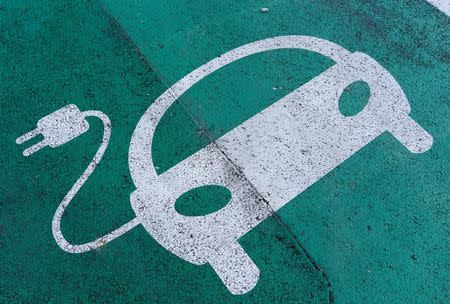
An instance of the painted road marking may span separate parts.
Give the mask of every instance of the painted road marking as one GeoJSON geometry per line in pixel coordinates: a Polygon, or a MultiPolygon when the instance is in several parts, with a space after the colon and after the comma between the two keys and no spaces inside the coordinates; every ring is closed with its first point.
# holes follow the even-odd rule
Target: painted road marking
{"type": "Polygon", "coordinates": [[[427,1],[445,14],[450,17],[450,0],[427,0],[427,1]]]}
{"type": "Polygon", "coordinates": [[[137,189],[131,196],[131,203],[137,217],[104,237],[83,245],[72,245],[65,240],[60,229],[60,220],[68,204],[95,169],[104,153],[110,137],[110,122],[106,115],[98,111],[81,112],[73,105],[54,112],[39,121],[37,130],[18,138],[17,143],[22,143],[38,133],[45,134],[43,144],[54,143],[58,146],[87,131],[84,122],[84,116],[96,116],[104,122],[104,136],[99,149],[91,163],[60,204],[53,219],[53,234],[59,246],[65,251],[79,253],[97,248],[116,238],[141,223],[160,244],[176,255],[194,264],[210,264],[232,294],[242,294],[252,289],[259,280],[259,269],[238,242],[239,238],[382,133],[388,131],[413,153],[425,152],[431,147],[433,138],[409,117],[410,107],[405,95],[393,76],[368,55],[359,52],[351,53],[338,45],[323,39],[307,36],[281,36],[249,43],[219,56],[185,76],[162,94],[148,109],[140,120],[131,139],[129,154],[129,164],[132,177],[137,189]],[[319,53],[334,60],[336,64],[309,82],[284,97],[209,145],[162,174],[157,175],[151,155],[153,136],[160,120],[172,104],[192,86],[218,69],[247,56],[266,51],[286,48],[303,49],[319,53]],[[232,194],[231,201],[222,209],[205,216],[189,217],[177,213],[174,207],[176,201],[184,192],[206,185],[220,185],[228,188],[232,194]],[[345,88],[355,81],[364,81],[370,86],[371,94],[368,103],[360,113],[350,117],[343,116],[338,109],[339,98],[345,88]]]}
{"type": "Polygon", "coordinates": [[[65,251],[72,253],[80,253],[89,251],[100,247],[120,236],[136,226],[140,223],[136,218],[130,221],[119,228],[106,235],[99,238],[94,241],[79,245],[70,244],[63,235],[60,227],[61,219],[66,209],[76,194],[81,188],[96,168],[103,156],[109,143],[111,134],[111,124],[107,115],[99,111],[87,111],[81,112],[76,105],[68,105],[40,119],[37,124],[37,128],[17,138],[16,143],[22,144],[36,136],[42,134],[44,139],[36,144],[24,150],[23,155],[28,156],[38,151],[47,145],[54,148],[62,145],[83,134],[88,131],[89,127],[86,117],[96,117],[100,119],[104,126],[104,133],[101,145],[88,166],[63,199],[55,212],[52,223],[52,227],[53,235],[58,245],[65,251]]]}

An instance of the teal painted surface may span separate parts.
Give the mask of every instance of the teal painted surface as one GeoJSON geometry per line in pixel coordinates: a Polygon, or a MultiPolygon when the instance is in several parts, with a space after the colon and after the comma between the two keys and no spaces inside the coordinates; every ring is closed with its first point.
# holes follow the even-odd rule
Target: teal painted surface
{"type": "MultiPolygon", "coordinates": [[[[130,1],[127,5],[107,0],[107,7],[141,49],[163,81],[170,85],[195,68],[230,49],[258,39],[287,34],[310,35],[330,40],[352,51],[362,51],[373,57],[394,75],[409,99],[412,109],[411,116],[434,135],[435,143],[430,151],[422,155],[412,155],[390,136],[384,134],[283,208],[278,214],[314,259],[326,272],[333,288],[335,303],[448,303],[450,296],[449,190],[450,111],[448,94],[449,86],[449,33],[448,18],[425,1],[273,1],[269,2],[223,1],[173,1],[169,3],[152,1],[130,1]],[[261,13],[260,7],[269,7],[269,12],[261,13]]],[[[333,63],[318,55],[295,51],[277,51],[250,57],[234,63],[215,73],[188,91],[180,100],[213,138],[217,138],[329,67],[333,63]]]]}
{"type": "MultiPolygon", "coordinates": [[[[447,303],[450,297],[449,190],[450,111],[448,94],[449,72],[448,18],[424,1],[274,1],[270,2],[222,1],[107,1],[104,8],[95,1],[8,1],[0,6],[0,93],[2,138],[0,202],[0,303],[329,303],[447,303]],[[99,109],[110,115],[113,127],[111,143],[101,164],[67,210],[61,227],[71,241],[81,243],[105,234],[134,216],[129,204],[129,195],[134,189],[127,165],[128,147],[133,129],[148,105],[169,86],[198,66],[228,50],[254,40],[285,34],[313,35],[333,41],[352,51],[360,50],[372,56],[395,76],[411,103],[413,117],[435,137],[435,144],[427,154],[412,155],[386,133],[345,162],[243,238],[242,243],[261,270],[261,280],[253,291],[243,296],[231,296],[209,266],[194,266],[167,252],[140,226],[97,251],[79,255],[61,252],[51,236],[51,221],[55,208],[97,150],[101,137],[101,124],[92,118],[89,133],[57,149],[47,148],[28,158],[21,157],[22,148],[15,145],[15,138],[34,127],[37,119],[69,103],[76,103],[82,110],[99,109]],[[325,271],[327,278],[311,264],[313,260],[325,271]],[[260,7],[268,7],[270,12],[260,13],[260,7]]],[[[206,145],[210,139],[219,137],[332,65],[329,59],[308,52],[283,50],[249,57],[226,67],[189,90],[167,113],[156,134],[154,148],[155,165],[163,172],[206,145]]]]}
{"type": "MultiPolygon", "coordinates": [[[[112,122],[112,140],[99,166],[68,208],[62,220],[62,231],[72,243],[84,243],[108,232],[134,217],[129,201],[129,195],[135,189],[128,171],[128,148],[131,135],[138,120],[150,103],[167,88],[149,66],[126,36],[96,1],[16,1],[9,1],[0,7],[0,89],[2,141],[1,148],[2,179],[0,185],[0,303],[296,303],[324,303],[328,301],[330,290],[327,282],[306,256],[278,218],[270,219],[242,239],[243,245],[264,272],[258,285],[251,293],[237,297],[230,294],[210,267],[192,265],[171,254],[154,241],[142,227],[138,227],[115,241],[95,251],[78,255],[63,252],[53,240],[51,222],[55,208],[88,164],[100,143],[102,132],[101,122],[89,117],[90,130],[79,138],[57,149],[46,148],[27,158],[22,157],[23,147],[15,144],[16,137],[35,127],[37,119],[70,103],[76,103],[81,110],[98,109],[108,114],[112,122]]],[[[207,136],[192,120],[181,103],[176,103],[162,120],[155,139],[155,163],[162,172],[208,144],[207,136]]]]}

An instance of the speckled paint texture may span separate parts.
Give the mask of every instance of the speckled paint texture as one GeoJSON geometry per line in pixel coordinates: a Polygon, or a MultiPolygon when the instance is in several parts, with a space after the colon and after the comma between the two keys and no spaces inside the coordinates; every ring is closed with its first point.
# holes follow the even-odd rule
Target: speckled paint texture
{"type": "MultiPolygon", "coordinates": [[[[2,138],[1,149],[2,179],[0,185],[0,303],[425,303],[448,303],[450,299],[450,169],[449,32],[448,17],[425,1],[169,1],[5,1],[0,4],[0,93],[2,138]],[[75,104],[82,110],[101,110],[109,116],[112,126],[111,140],[103,160],[62,216],[61,228],[72,243],[88,242],[124,224],[135,216],[130,203],[130,195],[135,189],[128,165],[128,153],[131,137],[137,123],[149,105],[169,87],[191,71],[219,55],[249,42],[281,35],[305,35],[323,38],[338,44],[352,52],[361,51],[371,56],[395,77],[408,99],[412,110],[410,116],[434,136],[434,146],[424,154],[412,154],[389,134],[384,133],[241,238],[240,243],[261,270],[260,280],[254,289],[242,296],[231,295],[208,264],[196,267],[162,248],[141,225],[99,249],[83,254],[72,254],[62,251],[52,237],[51,223],[56,207],[89,163],[102,140],[102,124],[93,118],[87,118],[91,127],[85,134],[58,148],[46,148],[26,158],[22,156],[23,147],[15,144],[16,137],[34,128],[38,119],[68,104],[75,104]]],[[[332,66],[332,60],[319,54],[296,50],[278,50],[248,57],[227,66],[195,85],[171,106],[158,125],[153,142],[153,160],[158,174],[163,173],[332,66]]],[[[187,198],[193,209],[226,194],[212,187],[187,198]]],[[[349,90],[346,100],[358,104],[367,93],[349,90]]]]}

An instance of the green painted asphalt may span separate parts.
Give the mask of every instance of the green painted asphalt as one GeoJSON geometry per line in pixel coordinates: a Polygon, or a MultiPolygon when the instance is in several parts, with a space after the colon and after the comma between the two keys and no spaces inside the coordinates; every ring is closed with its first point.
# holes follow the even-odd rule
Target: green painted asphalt
{"type": "MultiPolygon", "coordinates": [[[[449,41],[448,17],[424,1],[183,1],[84,1],[7,1],[0,4],[0,98],[2,113],[1,161],[3,172],[0,190],[0,303],[427,303],[448,303],[450,299],[450,177],[449,41]],[[139,119],[150,104],[166,89],[189,72],[226,51],[258,39],[289,34],[316,36],[332,41],[351,51],[362,51],[374,58],[396,78],[411,103],[411,116],[434,136],[434,146],[424,154],[411,154],[387,133],[379,137],[242,238],[241,243],[261,270],[261,278],[254,290],[242,296],[232,296],[209,266],[196,266],[182,260],[164,249],[140,226],[96,251],[77,255],[63,252],[53,240],[50,221],[58,204],[89,163],[101,140],[102,124],[90,118],[91,129],[84,135],[57,149],[46,148],[25,159],[15,141],[18,136],[34,128],[38,119],[70,103],[78,105],[81,110],[99,109],[108,114],[112,122],[112,139],[104,158],[95,172],[75,198],[63,218],[62,229],[71,242],[82,243],[107,233],[134,217],[129,200],[130,193],[135,189],[128,170],[128,151],[131,135],[139,119]],[[268,12],[260,12],[261,7],[269,8],[268,12]]],[[[193,87],[166,113],[155,135],[153,153],[158,172],[163,172],[330,67],[333,61],[320,55],[298,50],[279,50],[252,56],[230,64],[193,87]]],[[[212,192],[186,198],[186,206],[193,213],[209,210],[205,203],[218,193],[212,192]]],[[[366,97],[364,91],[356,91],[348,100],[366,97]]]]}

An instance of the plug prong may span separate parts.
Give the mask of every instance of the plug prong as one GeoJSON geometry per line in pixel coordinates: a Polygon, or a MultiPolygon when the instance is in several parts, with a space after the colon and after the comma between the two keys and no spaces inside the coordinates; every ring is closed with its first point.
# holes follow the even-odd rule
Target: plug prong
{"type": "Polygon", "coordinates": [[[40,128],[37,128],[33,130],[24,134],[16,139],[16,144],[21,144],[29,140],[34,137],[41,132],[40,128]]]}
{"type": "Polygon", "coordinates": [[[45,140],[41,140],[43,141],[39,142],[24,150],[23,153],[24,156],[28,156],[38,151],[47,145],[47,142],[45,140]]]}

